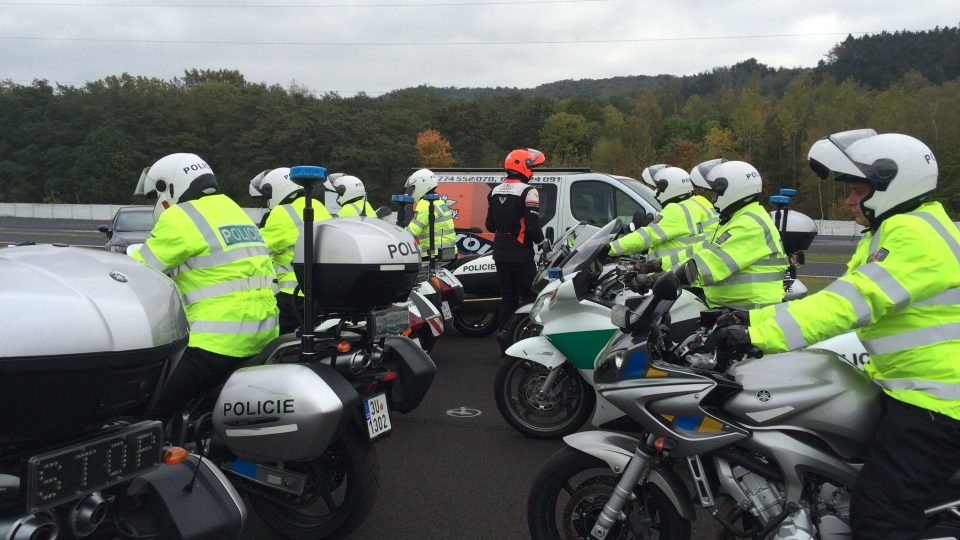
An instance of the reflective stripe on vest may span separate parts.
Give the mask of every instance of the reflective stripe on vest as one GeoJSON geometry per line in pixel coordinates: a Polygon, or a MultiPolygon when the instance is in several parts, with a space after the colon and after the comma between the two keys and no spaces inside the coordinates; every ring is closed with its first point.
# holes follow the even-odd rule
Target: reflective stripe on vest
{"type": "Polygon", "coordinates": [[[270,317],[261,321],[246,321],[242,322],[222,321],[211,321],[197,320],[189,322],[190,332],[205,333],[230,334],[255,334],[271,330],[277,327],[278,323],[278,317],[270,317]]]}
{"type": "Polygon", "coordinates": [[[203,300],[237,292],[239,291],[270,287],[272,283],[272,278],[265,276],[254,276],[197,288],[187,293],[183,294],[183,300],[186,305],[190,305],[203,300]]]}
{"type": "Polygon", "coordinates": [[[788,308],[789,303],[781,303],[776,305],[774,320],[783,333],[788,349],[791,350],[799,349],[808,345],[798,322],[788,308]]]}
{"type": "Polygon", "coordinates": [[[903,390],[910,390],[919,391],[946,400],[956,400],[960,399],[960,384],[917,379],[897,378],[899,379],[874,379],[875,382],[884,388],[892,391],[903,390]]]}

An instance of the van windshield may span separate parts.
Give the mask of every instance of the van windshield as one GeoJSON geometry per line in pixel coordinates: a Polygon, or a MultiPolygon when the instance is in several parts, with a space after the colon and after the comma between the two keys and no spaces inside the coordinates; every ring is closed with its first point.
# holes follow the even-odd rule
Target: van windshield
{"type": "Polygon", "coordinates": [[[640,196],[646,202],[652,206],[658,212],[662,210],[662,206],[656,198],[653,190],[639,181],[628,177],[615,177],[619,180],[626,186],[640,196]]]}

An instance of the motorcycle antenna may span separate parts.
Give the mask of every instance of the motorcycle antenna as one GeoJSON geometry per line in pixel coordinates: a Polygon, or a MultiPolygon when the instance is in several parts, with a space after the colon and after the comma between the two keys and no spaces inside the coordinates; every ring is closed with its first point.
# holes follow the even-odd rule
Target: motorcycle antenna
{"type": "Polygon", "coordinates": [[[312,361],[315,354],[313,338],[314,338],[313,287],[312,278],[314,259],[314,242],[313,235],[314,211],[312,207],[312,192],[313,188],[322,186],[326,179],[327,173],[325,167],[313,166],[296,166],[291,168],[290,180],[304,188],[305,205],[303,213],[303,229],[300,237],[303,242],[304,264],[303,271],[304,281],[303,285],[304,301],[303,313],[304,321],[301,329],[302,349],[301,357],[303,361],[308,362],[312,361]]]}
{"type": "Polygon", "coordinates": [[[429,205],[429,253],[428,257],[429,267],[431,275],[436,274],[435,239],[435,201],[442,199],[437,193],[428,193],[422,197],[423,200],[427,200],[429,205]]]}

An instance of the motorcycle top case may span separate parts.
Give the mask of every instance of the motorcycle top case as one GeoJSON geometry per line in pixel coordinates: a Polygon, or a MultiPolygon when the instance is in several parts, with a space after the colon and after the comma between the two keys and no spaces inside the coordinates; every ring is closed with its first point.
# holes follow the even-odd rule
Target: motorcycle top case
{"type": "Polygon", "coordinates": [[[786,253],[793,253],[808,249],[817,235],[818,231],[815,222],[808,216],[802,213],[792,210],[788,212],[780,212],[780,217],[778,218],[778,212],[774,211],[770,213],[771,217],[774,221],[780,231],[783,244],[786,253]]]}
{"type": "Polygon", "coordinates": [[[121,416],[141,417],[158,390],[167,364],[178,358],[187,344],[188,326],[178,291],[171,279],[129,257],[102,251],[54,245],[14,246],[0,250],[0,328],[0,438],[0,443],[44,443],[98,429],[107,420],[121,416]]]}
{"type": "MultiPolygon", "coordinates": [[[[312,295],[315,301],[327,311],[360,312],[406,300],[413,287],[420,268],[421,257],[413,236],[406,230],[378,219],[348,217],[321,221],[314,224],[314,261],[312,271],[312,295]]],[[[298,281],[304,284],[304,251],[302,236],[295,249],[293,265],[298,281]]]]}
{"type": "Polygon", "coordinates": [[[213,426],[219,437],[238,458],[249,461],[292,461],[315,458],[323,454],[338,432],[351,417],[352,411],[359,411],[360,396],[346,379],[329,366],[318,364],[308,366],[301,364],[270,364],[239,369],[231,375],[221,390],[213,412],[213,426]]]}

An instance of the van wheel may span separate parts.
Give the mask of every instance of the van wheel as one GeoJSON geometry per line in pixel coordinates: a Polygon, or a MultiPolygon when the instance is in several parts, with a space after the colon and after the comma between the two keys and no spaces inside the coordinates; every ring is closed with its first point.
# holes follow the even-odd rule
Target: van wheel
{"type": "Polygon", "coordinates": [[[475,312],[471,312],[461,309],[455,311],[453,322],[454,326],[461,334],[471,337],[484,337],[494,332],[497,327],[498,311],[475,312]]]}

